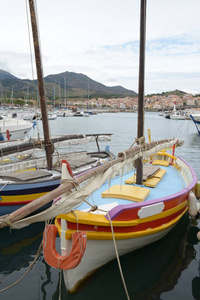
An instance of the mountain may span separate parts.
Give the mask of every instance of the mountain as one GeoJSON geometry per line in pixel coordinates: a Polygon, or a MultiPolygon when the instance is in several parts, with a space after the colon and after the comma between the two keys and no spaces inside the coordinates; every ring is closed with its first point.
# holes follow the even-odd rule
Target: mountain
{"type": "MultiPolygon", "coordinates": [[[[93,80],[84,74],[80,74],[72,72],[64,72],[64,73],[48,75],[49,76],[44,77],[44,81],[46,94],[47,99],[51,100],[55,98],[55,99],[64,98],[66,93],[66,98],[77,98],[81,99],[88,98],[88,92],[90,97],[102,97],[106,98],[115,97],[138,96],[135,92],[124,88],[120,86],[108,87],[100,83],[93,80]]],[[[11,98],[11,94],[13,89],[13,97],[17,99],[17,98],[28,99],[35,99],[34,91],[36,90],[36,86],[37,81],[32,81],[28,79],[23,80],[16,77],[6,71],[0,70],[0,97],[7,98],[11,98]]]]}
{"type": "Polygon", "coordinates": [[[44,78],[44,79],[47,84],[51,84],[53,83],[59,85],[64,89],[65,87],[65,83],[63,82],[66,82],[66,90],[68,94],[72,96],[76,94],[76,95],[84,97],[87,97],[89,90],[89,94],[93,97],[110,96],[118,96],[116,97],[125,96],[136,96],[137,94],[133,91],[124,88],[120,86],[108,87],[100,83],[93,80],[87,76],[86,75],[73,72],[66,72],[58,74],[50,75],[44,78]]]}
{"type": "Polygon", "coordinates": [[[9,78],[13,79],[15,79],[18,78],[14,76],[8,72],[5,71],[0,69],[0,80],[5,79],[11,79],[9,78]]]}

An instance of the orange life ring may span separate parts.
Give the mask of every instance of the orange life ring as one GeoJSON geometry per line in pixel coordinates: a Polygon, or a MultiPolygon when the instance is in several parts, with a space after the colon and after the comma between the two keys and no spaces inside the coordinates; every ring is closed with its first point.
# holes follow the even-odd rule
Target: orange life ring
{"type": "Polygon", "coordinates": [[[60,255],[56,250],[55,243],[56,236],[58,231],[56,226],[54,225],[47,225],[45,228],[43,235],[43,250],[45,261],[51,266],[55,268],[61,269],[63,270],[72,269],[79,265],[84,254],[86,247],[87,240],[87,236],[85,232],[78,232],[78,231],[72,234],[72,246],[69,255],[65,256],[60,255]]]}
{"type": "Polygon", "coordinates": [[[65,163],[67,165],[67,169],[71,177],[73,178],[73,173],[69,164],[67,161],[68,160],[62,160],[61,164],[65,163]]]}

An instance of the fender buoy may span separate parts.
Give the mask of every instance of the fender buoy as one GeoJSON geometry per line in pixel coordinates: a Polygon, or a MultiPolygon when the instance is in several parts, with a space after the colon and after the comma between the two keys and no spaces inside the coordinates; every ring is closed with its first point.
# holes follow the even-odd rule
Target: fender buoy
{"type": "Polygon", "coordinates": [[[64,270],[72,269],[79,265],[84,254],[86,247],[87,240],[87,236],[85,232],[78,232],[78,231],[72,234],[72,246],[69,255],[65,256],[60,255],[56,250],[55,241],[58,230],[56,226],[54,225],[47,225],[45,228],[43,236],[43,249],[45,261],[52,267],[64,270]]]}
{"type": "Polygon", "coordinates": [[[188,209],[189,215],[193,218],[195,218],[197,214],[200,209],[200,204],[197,200],[196,196],[195,195],[192,191],[190,191],[188,197],[188,209]]]}
{"type": "Polygon", "coordinates": [[[200,181],[198,181],[195,188],[195,194],[197,198],[200,198],[200,181]]]}
{"type": "MultiPolygon", "coordinates": [[[[69,164],[67,161],[68,160],[62,160],[61,165],[66,164],[67,170],[71,178],[73,178],[73,173],[69,164]]],[[[65,177],[67,176],[67,175],[66,174],[64,175],[65,179],[69,179],[65,177]]],[[[63,172],[63,167],[62,170],[63,172]]]]}

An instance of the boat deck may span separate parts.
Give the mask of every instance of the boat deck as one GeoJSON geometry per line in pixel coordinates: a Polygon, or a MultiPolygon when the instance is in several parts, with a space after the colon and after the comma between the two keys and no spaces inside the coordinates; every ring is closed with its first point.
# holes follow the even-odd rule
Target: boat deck
{"type": "MultiPolygon", "coordinates": [[[[110,196],[112,192],[112,187],[117,185],[119,188],[122,184],[122,187],[127,186],[138,187],[135,183],[131,184],[124,183],[131,177],[135,176],[135,170],[128,172],[122,176],[118,176],[114,179],[112,179],[112,183],[109,188],[109,182],[105,182],[100,189],[94,192],[87,200],[92,205],[96,205],[100,208],[104,208],[108,207],[110,209],[118,205],[125,204],[135,203],[143,201],[148,201],[168,196],[170,191],[170,194],[174,194],[179,192],[185,187],[185,183],[182,177],[178,171],[174,167],[169,165],[168,167],[162,166],[161,165],[160,170],[164,170],[167,172],[161,171],[165,174],[159,179],[159,182],[153,187],[145,186],[144,184],[139,186],[142,188],[142,193],[146,195],[140,200],[134,199],[135,195],[134,194],[135,191],[132,192],[132,199],[124,199],[127,197],[122,196],[121,198],[118,194],[117,198],[113,195],[111,198],[110,196]],[[102,192],[105,195],[102,198],[102,192]],[[95,203],[93,202],[95,198],[95,203]]],[[[87,203],[83,203],[75,208],[84,211],[89,211],[91,207],[87,203]]]]}

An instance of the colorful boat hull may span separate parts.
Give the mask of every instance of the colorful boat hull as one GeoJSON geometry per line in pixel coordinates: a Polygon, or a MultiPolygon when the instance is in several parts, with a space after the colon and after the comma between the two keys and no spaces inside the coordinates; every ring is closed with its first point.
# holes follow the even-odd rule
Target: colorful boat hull
{"type": "Polygon", "coordinates": [[[18,209],[24,205],[29,203],[43,195],[53,190],[58,187],[60,183],[60,179],[56,179],[54,180],[48,180],[35,183],[34,182],[30,183],[9,183],[5,185],[0,185],[0,215],[2,215],[9,214],[18,209]]]}
{"type": "MultiPolygon", "coordinates": [[[[177,158],[175,167],[170,165],[174,172],[180,173],[180,181],[185,182],[184,187],[176,191],[176,182],[172,188],[171,186],[172,194],[165,195],[162,190],[159,192],[160,187],[164,186],[164,183],[157,186],[158,190],[157,196],[153,199],[149,196],[145,201],[136,202],[125,201],[125,204],[119,199],[106,198],[106,201],[119,201],[120,205],[116,205],[106,214],[99,211],[99,214],[91,213],[89,207],[86,211],[84,205],[82,205],[70,213],[57,216],[55,223],[58,229],[62,245],[62,249],[67,249],[71,247],[71,238],[73,233],[78,231],[87,233],[87,244],[85,252],[81,262],[76,268],[68,270],[63,270],[65,284],[68,292],[73,293],[84,280],[96,270],[110,261],[116,258],[116,253],[113,246],[116,242],[116,251],[119,256],[123,255],[152,243],[164,237],[179,221],[184,216],[188,210],[188,199],[190,191],[194,191],[197,183],[197,177],[191,166],[181,159],[177,158]]],[[[100,191],[96,191],[92,197],[94,201],[98,198],[96,193],[100,191]]],[[[168,173],[164,178],[163,182],[170,178],[168,173]]],[[[94,204],[101,206],[99,202],[94,204]]],[[[155,190],[151,189],[152,194],[155,190]]],[[[121,180],[119,175],[118,180],[121,180]]]]}

